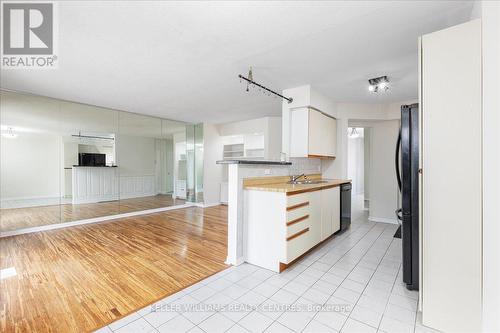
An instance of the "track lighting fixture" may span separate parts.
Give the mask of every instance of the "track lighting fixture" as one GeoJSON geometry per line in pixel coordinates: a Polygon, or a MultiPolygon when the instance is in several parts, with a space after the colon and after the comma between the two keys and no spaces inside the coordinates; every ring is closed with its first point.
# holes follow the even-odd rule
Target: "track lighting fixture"
{"type": "Polygon", "coordinates": [[[389,81],[387,76],[380,76],[382,77],[373,78],[368,80],[369,84],[368,89],[371,92],[376,93],[380,91],[384,92],[388,90],[389,88],[389,81]]]}
{"type": "Polygon", "coordinates": [[[240,78],[240,82],[242,82],[242,80],[246,81],[246,91],[248,92],[250,86],[254,85],[261,91],[269,96],[274,95],[275,97],[277,96],[285,100],[289,103],[290,103],[294,100],[290,97],[286,97],[262,85],[254,81],[253,80],[253,75],[252,68],[250,67],[248,75],[248,77],[245,77],[240,74],[238,77],[240,78]]]}

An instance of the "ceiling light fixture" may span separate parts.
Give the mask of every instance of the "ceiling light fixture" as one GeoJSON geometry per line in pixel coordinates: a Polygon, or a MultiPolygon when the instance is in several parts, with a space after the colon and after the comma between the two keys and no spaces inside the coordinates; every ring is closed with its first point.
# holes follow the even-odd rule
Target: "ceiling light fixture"
{"type": "Polygon", "coordinates": [[[373,78],[368,80],[369,84],[368,89],[371,92],[376,93],[380,91],[384,92],[388,90],[389,88],[389,81],[387,76],[380,76],[382,77],[373,78]]]}
{"type": "Polygon", "coordinates": [[[253,81],[253,75],[252,68],[250,67],[248,75],[248,77],[245,77],[241,75],[241,74],[237,76],[240,78],[240,82],[242,82],[242,80],[246,81],[247,85],[246,86],[246,91],[248,92],[250,87],[253,85],[259,88],[259,91],[262,91],[265,95],[266,93],[270,96],[272,94],[281,98],[285,100],[289,103],[292,103],[293,99],[293,98],[284,96],[262,85],[253,81]]]}
{"type": "Polygon", "coordinates": [[[13,128],[12,127],[8,127],[7,132],[3,133],[2,134],[3,137],[8,138],[16,138],[18,135],[17,134],[13,132],[13,128]]]}

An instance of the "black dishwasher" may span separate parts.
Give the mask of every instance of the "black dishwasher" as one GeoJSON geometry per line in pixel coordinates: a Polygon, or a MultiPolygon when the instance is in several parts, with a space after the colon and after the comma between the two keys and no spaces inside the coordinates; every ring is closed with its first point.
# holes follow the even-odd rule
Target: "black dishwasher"
{"type": "Polygon", "coordinates": [[[347,183],[340,186],[340,219],[341,221],[340,232],[344,231],[350,227],[351,221],[351,195],[352,187],[351,183],[347,183]]]}

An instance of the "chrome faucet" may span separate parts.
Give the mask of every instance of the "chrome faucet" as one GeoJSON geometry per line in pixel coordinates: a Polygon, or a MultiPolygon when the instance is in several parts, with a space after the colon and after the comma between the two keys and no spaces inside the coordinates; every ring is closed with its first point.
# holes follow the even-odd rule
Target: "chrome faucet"
{"type": "Polygon", "coordinates": [[[295,182],[302,177],[303,177],[307,178],[304,173],[299,175],[293,176],[295,175],[290,176],[290,180],[291,178],[290,182],[293,183],[295,182]]]}

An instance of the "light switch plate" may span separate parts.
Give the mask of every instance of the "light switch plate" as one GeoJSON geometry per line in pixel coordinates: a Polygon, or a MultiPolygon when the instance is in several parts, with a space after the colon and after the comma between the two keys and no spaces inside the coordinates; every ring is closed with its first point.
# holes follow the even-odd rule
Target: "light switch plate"
{"type": "Polygon", "coordinates": [[[271,174],[271,170],[269,169],[265,169],[264,172],[265,175],[270,175],[271,174]]]}

